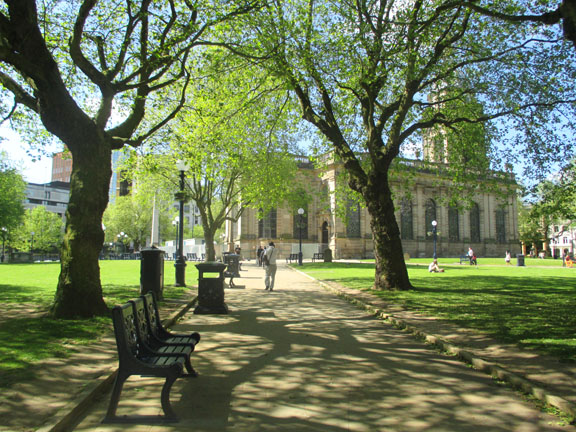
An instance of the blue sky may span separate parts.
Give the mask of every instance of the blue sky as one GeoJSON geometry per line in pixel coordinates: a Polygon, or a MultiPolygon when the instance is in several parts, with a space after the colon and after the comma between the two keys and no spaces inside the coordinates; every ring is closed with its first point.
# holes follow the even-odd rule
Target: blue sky
{"type": "MultiPolygon", "coordinates": [[[[0,151],[5,151],[8,155],[9,159],[15,162],[26,181],[33,183],[46,183],[51,181],[51,175],[52,161],[50,157],[42,156],[39,160],[35,160],[25,151],[30,148],[26,143],[22,143],[18,134],[14,132],[5,124],[0,127],[0,136],[2,139],[0,142],[0,151]]],[[[54,148],[53,151],[57,151],[60,149],[54,148]]]]}

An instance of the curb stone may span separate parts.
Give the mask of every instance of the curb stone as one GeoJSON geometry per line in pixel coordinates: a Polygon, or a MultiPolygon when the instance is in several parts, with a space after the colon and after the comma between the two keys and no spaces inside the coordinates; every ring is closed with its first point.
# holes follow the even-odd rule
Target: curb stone
{"type": "MultiPolygon", "coordinates": [[[[36,432],[63,432],[72,431],[76,424],[91,406],[93,402],[103,395],[112,388],[118,371],[117,366],[111,366],[99,377],[88,385],[74,400],[63,407],[53,416],[49,422],[36,430],[36,432]]],[[[168,328],[172,327],[182,316],[196,304],[198,297],[196,296],[183,307],[162,321],[163,325],[168,328]]]]}
{"type": "Polygon", "coordinates": [[[569,417],[570,424],[576,424],[576,405],[562,397],[553,394],[537,385],[531,381],[515,373],[509,371],[504,367],[492,362],[483,359],[470,352],[442,339],[438,336],[430,334],[421,329],[417,328],[377,307],[352,295],[337,287],[318,280],[311,276],[291,266],[287,267],[315,281],[325,289],[334,293],[339,297],[360,308],[365,310],[378,318],[423,340],[427,343],[433,345],[446,353],[454,356],[478,370],[506,383],[515,389],[541,402],[558,410],[569,417]]]}

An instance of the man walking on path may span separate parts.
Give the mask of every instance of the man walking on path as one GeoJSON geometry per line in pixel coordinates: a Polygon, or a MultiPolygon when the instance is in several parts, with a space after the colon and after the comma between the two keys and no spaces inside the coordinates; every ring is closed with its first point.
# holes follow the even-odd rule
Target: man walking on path
{"type": "Polygon", "coordinates": [[[270,242],[269,245],[263,253],[263,258],[262,260],[265,267],[265,290],[273,291],[276,273],[277,269],[277,265],[276,261],[277,253],[274,242],[270,242]]]}

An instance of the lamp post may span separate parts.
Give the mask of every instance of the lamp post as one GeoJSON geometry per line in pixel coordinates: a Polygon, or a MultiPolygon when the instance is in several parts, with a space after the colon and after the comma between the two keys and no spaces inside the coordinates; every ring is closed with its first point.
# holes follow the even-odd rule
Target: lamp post
{"type": "Polygon", "coordinates": [[[125,241],[128,236],[128,235],[123,232],[121,232],[121,233],[117,235],[118,239],[118,242],[121,243],[122,247],[122,253],[125,253],[126,251],[126,246],[125,241]]]}
{"type": "Polygon", "coordinates": [[[185,271],[186,263],[183,256],[184,216],[185,190],[185,173],[189,168],[188,164],[183,160],[179,160],[175,163],[177,168],[180,173],[180,189],[176,196],[179,201],[179,221],[177,258],[175,264],[175,285],[183,287],[186,286],[185,281],[185,271]]]}
{"type": "Polygon", "coordinates": [[[433,259],[436,259],[437,257],[437,222],[438,221],[434,220],[430,223],[432,224],[433,244],[433,259]]]}
{"type": "Polygon", "coordinates": [[[33,230],[31,233],[31,240],[30,253],[32,256],[32,261],[33,259],[33,254],[34,240],[34,236],[35,232],[33,230]]]}
{"type": "Polygon", "coordinates": [[[303,265],[302,242],[302,225],[304,210],[303,208],[299,208],[297,212],[298,212],[299,216],[299,248],[298,261],[298,265],[301,266],[303,265]]]}
{"type": "MultiPolygon", "coordinates": [[[[178,241],[179,237],[178,233],[179,229],[179,216],[176,216],[174,220],[173,219],[172,224],[175,228],[175,251],[179,250],[178,249],[178,241]]],[[[176,255],[177,253],[176,251],[172,259],[176,259],[176,255]]]]}
{"type": "Polygon", "coordinates": [[[2,238],[3,242],[2,245],[2,249],[1,262],[3,263],[5,260],[5,244],[7,233],[7,229],[6,227],[2,227],[1,230],[2,234],[2,238]]]}

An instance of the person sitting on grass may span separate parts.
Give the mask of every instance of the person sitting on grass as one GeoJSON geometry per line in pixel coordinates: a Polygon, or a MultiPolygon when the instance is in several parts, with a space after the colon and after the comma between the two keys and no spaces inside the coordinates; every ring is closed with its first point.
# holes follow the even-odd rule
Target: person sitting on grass
{"type": "Polygon", "coordinates": [[[433,262],[429,264],[428,271],[431,272],[444,272],[444,269],[440,269],[438,265],[437,259],[434,259],[433,262]]]}

